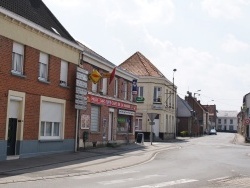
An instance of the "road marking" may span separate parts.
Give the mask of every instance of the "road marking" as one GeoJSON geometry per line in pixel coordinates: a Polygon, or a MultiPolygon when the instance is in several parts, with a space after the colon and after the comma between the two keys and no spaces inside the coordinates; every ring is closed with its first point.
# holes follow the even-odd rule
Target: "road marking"
{"type": "Polygon", "coordinates": [[[133,187],[136,188],[157,188],[169,186],[180,184],[189,183],[198,181],[199,180],[189,179],[180,179],[180,180],[165,182],[159,183],[157,184],[145,185],[137,187],[133,187]]]}
{"type": "Polygon", "coordinates": [[[221,177],[213,179],[207,180],[208,181],[216,181],[226,179],[230,177],[228,176],[224,176],[226,177],[221,177]]]}
{"type": "Polygon", "coordinates": [[[164,175],[159,175],[155,174],[157,175],[150,175],[139,178],[131,178],[121,179],[108,181],[104,181],[98,182],[98,184],[107,185],[122,183],[125,183],[131,181],[129,182],[134,181],[139,181],[147,179],[151,179],[153,176],[153,178],[162,176],[166,176],[164,175]]]}

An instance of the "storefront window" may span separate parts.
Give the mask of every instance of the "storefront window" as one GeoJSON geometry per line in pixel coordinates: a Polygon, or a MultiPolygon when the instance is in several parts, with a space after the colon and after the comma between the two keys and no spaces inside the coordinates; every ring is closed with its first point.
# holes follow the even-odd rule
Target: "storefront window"
{"type": "Polygon", "coordinates": [[[122,115],[118,115],[117,124],[117,132],[122,133],[132,133],[131,116],[122,115]]]}

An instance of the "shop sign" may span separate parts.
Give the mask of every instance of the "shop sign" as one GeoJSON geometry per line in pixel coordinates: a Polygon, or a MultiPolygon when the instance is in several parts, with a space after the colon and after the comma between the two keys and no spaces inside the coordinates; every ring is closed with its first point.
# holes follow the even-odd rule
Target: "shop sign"
{"type": "Polygon", "coordinates": [[[76,86],[84,88],[87,88],[87,83],[84,81],[77,79],[76,82],[76,86]]]}
{"type": "Polygon", "coordinates": [[[119,109],[118,113],[120,114],[127,115],[134,116],[135,113],[131,111],[121,110],[119,109]]]}
{"type": "Polygon", "coordinates": [[[136,97],[136,102],[139,103],[143,103],[144,101],[144,97],[136,97]]]}
{"type": "Polygon", "coordinates": [[[127,103],[117,101],[104,98],[95,96],[89,94],[88,97],[88,102],[100,105],[104,105],[118,108],[131,110],[135,111],[137,107],[136,105],[132,105],[127,103]]]}
{"type": "Polygon", "coordinates": [[[76,78],[81,80],[86,81],[88,80],[88,76],[85,74],[78,72],[77,71],[76,78]]]}
{"type": "Polygon", "coordinates": [[[160,110],[164,109],[164,105],[160,104],[153,104],[152,107],[152,109],[159,110],[160,110]]]}

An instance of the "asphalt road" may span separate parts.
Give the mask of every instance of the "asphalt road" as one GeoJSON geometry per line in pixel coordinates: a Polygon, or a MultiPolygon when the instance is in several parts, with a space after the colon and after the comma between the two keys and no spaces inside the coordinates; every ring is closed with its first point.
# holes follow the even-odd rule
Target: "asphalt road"
{"type": "MultiPolygon", "coordinates": [[[[173,187],[177,188],[184,187],[200,188],[217,187],[250,187],[250,146],[239,145],[232,143],[235,134],[229,133],[218,133],[218,135],[205,136],[203,137],[190,139],[185,142],[173,143],[177,147],[174,149],[158,152],[151,160],[145,163],[131,167],[94,174],[51,179],[24,182],[20,182],[3,185],[0,185],[7,188],[40,187],[46,188],[55,187],[61,187],[59,188],[69,187],[106,188],[134,188],[173,187]]],[[[153,143],[156,144],[166,144],[164,143],[153,143]]],[[[121,158],[121,163],[123,162],[121,158]]]]}

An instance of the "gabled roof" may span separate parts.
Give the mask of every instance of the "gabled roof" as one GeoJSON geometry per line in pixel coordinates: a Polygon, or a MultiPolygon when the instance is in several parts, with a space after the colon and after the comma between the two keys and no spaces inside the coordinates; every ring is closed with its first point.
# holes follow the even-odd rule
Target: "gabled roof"
{"type": "Polygon", "coordinates": [[[210,114],[212,114],[216,112],[216,105],[202,105],[204,109],[205,108],[210,114]]]}
{"type": "Polygon", "coordinates": [[[165,77],[150,61],[143,55],[139,52],[137,52],[134,54],[126,60],[121,64],[118,66],[130,72],[135,75],[140,76],[151,76],[165,78],[165,77]]]}
{"type": "Polygon", "coordinates": [[[177,116],[180,117],[191,117],[192,115],[191,111],[193,110],[191,106],[188,103],[188,102],[182,99],[177,95],[177,105],[178,111],[177,116]]]}
{"type": "Polygon", "coordinates": [[[1,7],[22,17],[46,29],[55,34],[59,35],[64,38],[72,42],[77,43],[74,39],[62,25],[42,1],[43,0],[1,0],[0,3],[0,7],[1,7]]]}
{"type": "Polygon", "coordinates": [[[224,117],[233,118],[237,117],[238,112],[236,111],[231,111],[223,110],[219,110],[217,114],[218,119],[220,117],[224,117]]]}

